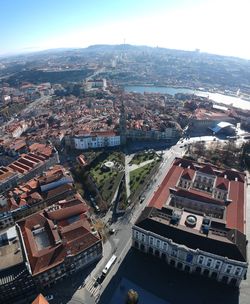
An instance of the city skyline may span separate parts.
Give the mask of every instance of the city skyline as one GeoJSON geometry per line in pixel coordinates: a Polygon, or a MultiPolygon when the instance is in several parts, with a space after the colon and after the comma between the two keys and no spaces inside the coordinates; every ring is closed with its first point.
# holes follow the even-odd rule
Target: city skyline
{"type": "Polygon", "coordinates": [[[0,55],[6,55],[57,48],[80,48],[95,44],[122,44],[125,40],[127,44],[156,46],[175,49],[192,50],[198,48],[203,52],[240,57],[250,59],[250,46],[246,39],[246,31],[250,24],[247,16],[250,6],[247,0],[231,1],[223,0],[219,2],[204,0],[153,1],[149,0],[143,2],[130,0],[117,2],[110,0],[103,2],[95,1],[89,2],[76,0],[70,1],[50,1],[46,0],[33,2],[29,0],[21,1],[13,0],[0,2],[0,8],[3,13],[0,23],[1,44],[0,55]]]}

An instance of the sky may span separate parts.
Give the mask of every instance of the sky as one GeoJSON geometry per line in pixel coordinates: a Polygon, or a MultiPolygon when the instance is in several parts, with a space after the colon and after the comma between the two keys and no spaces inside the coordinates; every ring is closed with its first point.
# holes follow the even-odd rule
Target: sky
{"type": "Polygon", "coordinates": [[[1,13],[0,24],[0,55],[28,52],[54,48],[85,47],[95,44],[121,44],[125,42],[129,44],[154,46],[187,50],[199,49],[204,52],[234,56],[250,59],[250,43],[249,39],[250,21],[250,0],[111,0],[0,0],[0,9],[1,13]]]}

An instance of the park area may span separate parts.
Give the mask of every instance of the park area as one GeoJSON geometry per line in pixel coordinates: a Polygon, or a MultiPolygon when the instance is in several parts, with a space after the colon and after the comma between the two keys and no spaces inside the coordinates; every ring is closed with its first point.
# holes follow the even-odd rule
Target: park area
{"type": "Polygon", "coordinates": [[[117,189],[124,174],[124,157],[123,153],[115,151],[110,153],[104,153],[95,161],[91,167],[90,172],[91,179],[92,179],[98,189],[103,200],[110,204],[115,192],[117,189]]]}
{"type": "Polygon", "coordinates": [[[130,171],[130,181],[129,186],[130,184],[130,190],[132,194],[139,190],[143,185],[147,179],[151,174],[153,170],[157,164],[160,160],[158,158],[157,160],[153,160],[153,161],[142,166],[134,170],[130,171]]]}
{"type": "Polygon", "coordinates": [[[146,151],[135,154],[133,158],[132,159],[129,164],[132,165],[138,165],[142,163],[147,161],[152,160],[156,157],[158,157],[156,153],[155,154],[154,150],[150,150],[146,151]]]}

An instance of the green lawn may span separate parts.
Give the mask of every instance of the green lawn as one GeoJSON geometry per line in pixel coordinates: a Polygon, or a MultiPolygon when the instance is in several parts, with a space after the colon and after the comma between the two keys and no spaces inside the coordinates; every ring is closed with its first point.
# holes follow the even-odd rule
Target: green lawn
{"type": "Polygon", "coordinates": [[[115,192],[123,174],[123,172],[120,172],[114,169],[112,171],[104,172],[103,172],[101,168],[103,163],[108,161],[112,161],[118,163],[124,167],[124,155],[120,152],[113,152],[109,154],[108,154],[106,158],[102,158],[102,160],[96,163],[90,170],[90,174],[92,178],[100,192],[103,199],[108,203],[109,203],[113,196],[114,192],[115,192]]]}
{"type": "Polygon", "coordinates": [[[130,189],[131,193],[133,193],[141,186],[142,186],[145,181],[145,180],[158,161],[155,161],[151,163],[143,166],[143,167],[136,169],[130,172],[130,189]]]}
{"type": "Polygon", "coordinates": [[[144,153],[139,153],[134,155],[134,156],[130,162],[131,165],[135,164],[138,165],[141,163],[152,159],[155,158],[156,154],[153,152],[149,153],[143,152],[144,153]]]}

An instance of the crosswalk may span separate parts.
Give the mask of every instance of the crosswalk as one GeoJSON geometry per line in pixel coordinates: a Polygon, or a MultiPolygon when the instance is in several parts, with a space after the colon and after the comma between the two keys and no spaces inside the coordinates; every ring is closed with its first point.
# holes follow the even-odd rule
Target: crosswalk
{"type": "Polygon", "coordinates": [[[85,287],[90,293],[92,297],[94,297],[96,304],[99,299],[100,295],[101,284],[100,286],[99,283],[96,287],[94,286],[95,282],[96,281],[92,278],[90,278],[87,283],[85,287]]]}

